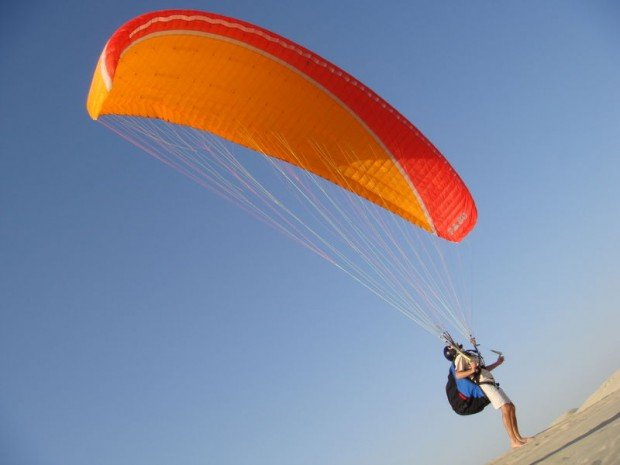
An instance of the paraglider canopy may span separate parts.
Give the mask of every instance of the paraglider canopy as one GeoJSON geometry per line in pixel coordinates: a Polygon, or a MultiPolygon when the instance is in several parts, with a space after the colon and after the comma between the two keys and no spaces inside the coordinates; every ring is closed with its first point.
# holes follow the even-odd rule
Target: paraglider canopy
{"type": "Polygon", "coordinates": [[[101,55],[91,86],[87,106],[93,120],[107,114],[154,118],[206,131],[307,170],[384,208],[431,233],[453,242],[461,241],[475,226],[477,215],[474,201],[462,180],[438,150],[403,116],[374,92],[346,72],[298,44],[257,26],[239,20],[205,12],[186,10],[168,10],[149,13],[129,21],[110,38],[101,55]]]}

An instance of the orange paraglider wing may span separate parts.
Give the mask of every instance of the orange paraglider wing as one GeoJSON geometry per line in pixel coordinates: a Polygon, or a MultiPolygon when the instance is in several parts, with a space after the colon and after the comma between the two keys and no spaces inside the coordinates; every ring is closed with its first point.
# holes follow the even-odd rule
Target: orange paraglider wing
{"type": "Polygon", "coordinates": [[[125,24],[110,39],[102,52],[90,89],[87,106],[92,119],[108,114],[154,118],[203,130],[303,168],[365,198],[440,237],[457,242],[463,239],[475,225],[477,216],[475,204],[468,190],[458,175],[436,148],[405,118],[376,94],[350,75],[302,46],[252,24],[210,13],[182,10],[172,10],[145,14],[125,24]]]}

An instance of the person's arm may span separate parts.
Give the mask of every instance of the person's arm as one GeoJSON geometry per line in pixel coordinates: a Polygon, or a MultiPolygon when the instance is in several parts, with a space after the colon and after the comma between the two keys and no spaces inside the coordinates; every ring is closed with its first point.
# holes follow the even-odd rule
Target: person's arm
{"type": "Polygon", "coordinates": [[[486,366],[487,371],[491,371],[501,365],[504,361],[504,357],[503,355],[499,355],[497,361],[494,363],[488,366],[486,366]]]}
{"type": "Polygon", "coordinates": [[[455,370],[455,375],[457,379],[460,379],[469,377],[475,374],[478,369],[478,366],[474,361],[470,362],[470,368],[465,370],[455,370]]]}

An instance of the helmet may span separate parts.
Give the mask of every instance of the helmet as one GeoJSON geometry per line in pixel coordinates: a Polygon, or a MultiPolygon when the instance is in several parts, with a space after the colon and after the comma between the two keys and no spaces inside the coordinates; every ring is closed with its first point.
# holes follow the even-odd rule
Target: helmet
{"type": "Polygon", "coordinates": [[[457,352],[455,348],[450,346],[445,346],[443,350],[444,357],[449,361],[451,362],[455,360],[457,352]]]}

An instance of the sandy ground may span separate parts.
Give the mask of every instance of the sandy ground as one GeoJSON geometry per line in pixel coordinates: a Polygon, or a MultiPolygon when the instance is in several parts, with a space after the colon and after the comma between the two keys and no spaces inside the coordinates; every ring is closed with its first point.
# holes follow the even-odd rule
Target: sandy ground
{"type": "Polygon", "coordinates": [[[620,465],[620,370],[618,370],[593,394],[585,402],[580,408],[569,411],[551,424],[549,428],[538,434],[532,442],[518,449],[512,450],[486,465],[550,465],[554,464],[571,465],[620,465]]]}

